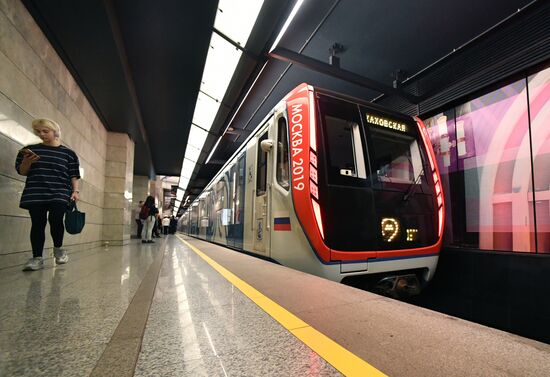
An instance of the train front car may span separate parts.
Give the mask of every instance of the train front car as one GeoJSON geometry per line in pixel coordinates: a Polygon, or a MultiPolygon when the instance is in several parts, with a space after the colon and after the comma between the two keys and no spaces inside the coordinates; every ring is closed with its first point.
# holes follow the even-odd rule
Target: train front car
{"type": "Polygon", "coordinates": [[[422,121],[400,114],[386,111],[375,106],[302,84],[286,98],[289,133],[293,203],[297,218],[320,264],[321,271],[313,272],[341,282],[348,276],[365,275],[364,282],[388,294],[416,294],[432,277],[435,271],[442,240],[444,212],[443,193],[432,147],[422,121]]]}

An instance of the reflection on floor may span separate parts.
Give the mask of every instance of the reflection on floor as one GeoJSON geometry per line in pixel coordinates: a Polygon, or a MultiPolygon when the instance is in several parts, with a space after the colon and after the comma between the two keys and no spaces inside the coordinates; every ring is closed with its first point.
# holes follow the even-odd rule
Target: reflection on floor
{"type": "MultiPolygon", "coordinates": [[[[117,356],[104,354],[108,345],[115,341],[113,334],[120,334],[118,340],[133,333],[122,328],[121,318],[139,314],[128,313],[136,302],[130,303],[159,253],[164,253],[152,302],[144,332],[140,351],[132,365],[136,376],[238,376],[284,375],[289,376],[317,375],[328,376],[341,376],[338,372],[282,327],[173,236],[169,236],[152,245],[144,245],[135,240],[123,247],[96,248],[73,254],[68,264],[55,267],[50,259],[44,270],[28,273],[15,269],[1,271],[0,283],[0,376],[89,376],[101,359],[116,360],[117,356]]],[[[122,364],[112,366],[113,375],[123,375],[127,371],[117,370],[122,364]]],[[[131,321],[125,326],[133,326],[131,321]]]]}

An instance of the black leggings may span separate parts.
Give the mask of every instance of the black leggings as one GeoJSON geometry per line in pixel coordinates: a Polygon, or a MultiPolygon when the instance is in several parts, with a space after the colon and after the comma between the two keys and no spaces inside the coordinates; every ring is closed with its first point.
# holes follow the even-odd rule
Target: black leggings
{"type": "Polygon", "coordinates": [[[64,227],[63,218],[68,204],[63,203],[46,203],[42,204],[37,204],[32,206],[29,211],[32,222],[30,237],[33,251],[33,257],[42,257],[45,240],[45,232],[46,222],[48,221],[50,225],[50,233],[53,239],[54,247],[61,247],[63,243],[64,231],[64,227]]]}

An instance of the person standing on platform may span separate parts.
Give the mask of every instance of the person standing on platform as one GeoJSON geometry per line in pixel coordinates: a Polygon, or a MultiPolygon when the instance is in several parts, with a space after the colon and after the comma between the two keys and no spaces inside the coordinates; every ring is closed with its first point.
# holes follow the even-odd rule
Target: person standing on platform
{"type": "Polygon", "coordinates": [[[137,225],[137,238],[140,239],[142,238],[143,222],[141,218],[140,220],[140,215],[141,209],[143,205],[143,201],[139,201],[138,207],[136,209],[137,213],[136,211],[135,221],[137,225]]]}
{"type": "Polygon", "coordinates": [[[172,215],[170,218],[170,234],[175,234],[176,232],[177,225],[177,221],[175,217],[172,215]]]}
{"type": "Polygon", "coordinates": [[[170,219],[168,217],[164,217],[162,220],[163,231],[164,235],[168,235],[169,227],[170,223],[170,219]]]}
{"type": "Polygon", "coordinates": [[[160,238],[160,233],[162,229],[162,222],[160,216],[160,215],[157,211],[157,214],[155,218],[155,225],[153,229],[153,238],[160,238]]]}
{"type": "Polygon", "coordinates": [[[34,271],[44,268],[43,255],[43,249],[45,241],[45,232],[46,222],[50,223],[50,233],[52,237],[54,246],[53,251],[56,264],[64,264],[68,262],[68,255],[63,248],[64,226],[63,220],[69,201],[77,201],[79,197],[78,182],[80,178],[79,169],[79,160],[75,152],[60,143],[61,130],[58,124],[52,120],[46,119],[35,119],[32,123],[33,131],[43,142],[27,146],[20,150],[16,157],[15,166],[18,173],[27,177],[19,206],[29,211],[32,222],[30,236],[33,255],[24,266],[23,271],[34,271]]]}
{"type": "Polygon", "coordinates": [[[156,208],[153,196],[148,196],[145,201],[142,208],[140,216],[141,218],[145,218],[144,222],[145,238],[141,243],[155,243],[152,239],[152,234],[155,226],[156,218],[158,213],[158,209],[156,208]],[[146,211],[146,216],[143,215],[146,211]]]}

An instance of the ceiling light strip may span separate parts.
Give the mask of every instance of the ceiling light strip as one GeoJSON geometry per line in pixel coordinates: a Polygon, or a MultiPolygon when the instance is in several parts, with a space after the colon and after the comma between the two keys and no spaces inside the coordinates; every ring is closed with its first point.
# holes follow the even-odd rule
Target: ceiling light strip
{"type": "Polygon", "coordinates": [[[194,126],[195,126],[200,129],[206,132],[211,135],[215,135],[215,133],[211,132],[211,131],[204,128],[197,124],[192,122],[191,125],[194,126]]]}
{"type": "MultiPolygon", "coordinates": [[[[264,64],[237,108],[234,112],[230,120],[219,137],[209,154],[205,162],[205,165],[209,163],[227,130],[230,126],[253,88],[267,65],[268,61],[264,63],[264,64]]],[[[270,50],[270,52],[276,47],[285,33],[288,27],[303,4],[303,0],[298,0],[294,6],[277,37],[270,50]]],[[[266,99],[280,80],[292,65],[290,64],[279,78],[268,94],[261,103],[246,124],[244,128],[245,130],[246,128],[261,106],[262,106],[266,99]]],[[[321,23],[322,24],[335,7],[336,4],[333,5],[323,19],[321,23]]],[[[319,24],[315,31],[316,33],[320,26],[319,24]]],[[[300,51],[301,51],[306,47],[304,45],[300,51]]],[[[308,42],[311,38],[311,35],[308,39],[308,42]]]]}
{"type": "Polygon", "coordinates": [[[270,49],[269,52],[273,51],[277,46],[280,41],[286,32],[287,29],[291,23],[304,1],[305,0],[298,0],[295,5],[284,24],[276,39],[270,49]]]}
{"type": "Polygon", "coordinates": [[[239,105],[233,114],[232,117],[218,139],[211,151],[204,164],[208,164],[213,155],[227,130],[231,125],[236,116],[253,88],[257,80],[258,80],[266,66],[268,62],[265,62],[260,71],[249,88],[247,92],[241,101],[239,105]]]}
{"type": "MultiPolygon", "coordinates": [[[[196,127],[193,133],[193,141],[188,139],[187,144],[196,149],[200,150],[198,159],[208,136],[213,134],[210,130],[221,105],[230,82],[243,52],[257,60],[258,58],[244,48],[257,19],[263,4],[263,0],[252,3],[236,3],[232,1],[220,0],[212,34],[210,39],[209,50],[201,82],[200,93],[205,96],[203,101],[207,98],[216,102],[217,106],[212,106],[207,100],[198,106],[199,97],[197,97],[191,130],[196,127]],[[233,73],[225,76],[228,80],[222,80],[216,75],[221,64],[233,73]],[[228,44],[239,51],[238,54],[231,53],[224,43],[228,44]],[[197,114],[197,108],[203,112],[197,114]],[[199,130],[205,133],[196,132],[199,130]],[[226,8],[226,12],[221,11],[226,8]]],[[[197,156],[196,151],[187,150],[184,159],[178,184],[185,191],[195,168],[198,164],[192,160],[197,156]]],[[[218,146],[218,141],[213,150],[218,146]]]]}
{"type": "Polygon", "coordinates": [[[253,55],[253,54],[244,49],[241,45],[230,38],[222,32],[217,29],[214,26],[213,28],[213,32],[215,33],[232,45],[243,52],[253,55]]]}

